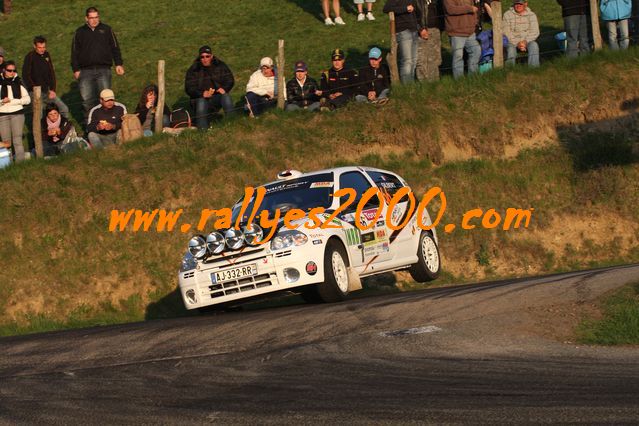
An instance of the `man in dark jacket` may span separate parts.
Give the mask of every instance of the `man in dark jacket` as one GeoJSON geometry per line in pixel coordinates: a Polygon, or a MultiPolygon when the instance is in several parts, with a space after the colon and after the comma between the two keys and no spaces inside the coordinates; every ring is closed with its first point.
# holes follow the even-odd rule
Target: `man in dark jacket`
{"type": "Polygon", "coordinates": [[[323,96],[322,101],[325,107],[332,110],[346,105],[353,97],[356,93],[359,84],[357,71],[344,68],[345,62],[345,53],[340,49],[335,49],[331,54],[333,66],[327,71],[323,72],[320,82],[320,87],[323,96]]]}
{"type": "Polygon", "coordinates": [[[359,73],[359,80],[360,84],[358,93],[355,98],[358,102],[368,102],[378,104],[384,104],[388,102],[388,97],[390,90],[390,71],[388,66],[382,62],[382,53],[379,48],[373,47],[369,52],[369,66],[362,68],[359,73]]]}
{"type": "Polygon", "coordinates": [[[122,126],[122,117],[127,113],[126,106],[115,101],[114,92],[110,89],[105,89],[100,92],[100,104],[91,109],[89,113],[87,125],[88,138],[93,148],[101,148],[107,145],[117,144],[118,140],[118,133],[122,126]]]}
{"type": "Polygon", "coordinates": [[[185,79],[185,90],[191,99],[191,103],[195,114],[195,122],[198,129],[207,129],[211,121],[211,111],[216,112],[222,107],[227,115],[233,112],[233,103],[229,93],[233,87],[235,82],[232,72],[226,64],[213,55],[210,46],[200,46],[198,57],[187,71],[185,79]]]}
{"type": "Polygon", "coordinates": [[[439,68],[442,62],[441,49],[441,32],[444,28],[442,0],[418,0],[415,5],[421,12],[421,29],[419,34],[416,73],[417,80],[436,81],[440,79],[439,68]]]}
{"type": "Polygon", "coordinates": [[[588,34],[590,19],[590,9],[588,0],[556,0],[562,8],[562,15],[564,22],[564,27],[566,34],[567,45],[566,50],[566,56],[571,57],[575,57],[586,54],[590,52],[590,46],[588,34]]]}
{"type": "Polygon", "coordinates": [[[415,73],[417,61],[418,38],[422,29],[421,24],[421,9],[416,7],[417,0],[387,0],[383,10],[385,13],[394,12],[395,18],[395,26],[398,49],[400,78],[403,83],[413,82],[415,78],[415,73]]]}
{"type": "Polygon", "coordinates": [[[76,30],[72,43],[71,59],[74,78],[78,80],[78,84],[83,103],[85,114],[98,103],[98,94],[103,90],[111,87],[111,66],[115,63],[115,69],[118,76],[125,73],[119,44],[113,31],[108,25],[101,23],[98,10],[93,6],[86,10],[86,24],[76,30]]]}
{"type": "Polygon", "coordinates": [[[40,86],[42,97],[48,102],[43,102],[43,109],[47,103],[52,103],[56,105],[59,112],[64,118],[69,118],[69,110],[65,103],[57,96],[56,89],[56,77],[54,67],[46,45],[47,41],[43,36],[36,36],[33,41],[34,49],[27,54],[24,59],[22,73],[23,82],[32,97],[33,86],[40,86]]]}
{"type": "Polygon", "coordinates": [[[287,82],[286,90],[287,96],[287,103],[285,109],[287,111],[293,111],[303,109],[311,111],[319,110],[320,106],[320,97],[322,93],[314,79],[308,76],[307,65],[302,61],[297,61],[294,69],[295,77],[287,82]]]}

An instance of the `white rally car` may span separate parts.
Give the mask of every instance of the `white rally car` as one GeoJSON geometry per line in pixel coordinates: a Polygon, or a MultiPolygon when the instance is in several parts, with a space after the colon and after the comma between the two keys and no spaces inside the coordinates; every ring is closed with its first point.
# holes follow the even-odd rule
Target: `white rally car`
{"type": "MultiPolygon", "coordinates": [[[[198,235],[191,239],[179,272],[179,287],[186,309],[202,309],[214,305],[236,303],[243,299],[283,290],[299,292],[308,301],[334,302],[341,300],[351,291],[361,288],[360,278],[389,271],[408,270],[415,281],[424,282],[437,278],[440,270],[440,260],[436,230],[422,230],[419,224],[431,225],[431,219],[424,208],[421,222],[417,222],[416,209],[409,209],[408,196],[396,203],[391,213],[387,215],[388,200],[399,190],[408,185],[401,177],[389,171],[366,167],[342,167],[306,173],[288,170],[277,175],[279,180],[263,185],[267,193],[259,205],[260,210],[267,210],[272,218],[277,210],[283,218],[287,211],[298,208],[307,213],[320,206],[327,210],[312,220],[311,215],[289,222],[288,227],[280,220],[269,242],[258,244],[272,229],[261,229],[256,218],[250,227],[242,226],[215,230],[206,236],[198,235]],[[358,222],[354,215],[363,193],[376,186],[388,197],[373,197],[360,210],[358,222]],[[337,198],[332,195],[341,188],[354,188],[357,198],[347,209],[340,208],[346,197],[337,198]],[[407,223],[402,229],[392,230],[385,219],[388,215],[393,224],[407,223]],[[315,229],[306,229],[319,221],[324,225],[315,229]],[[340,212],[333,218],[329,217],[336,209],[340,212]]],[[[233,208],[233,224],[239,215],[251,210],[251,205],[241,198],[233,208]]],[[[256,202],[254,195],[250,203],[256,202]]]]}

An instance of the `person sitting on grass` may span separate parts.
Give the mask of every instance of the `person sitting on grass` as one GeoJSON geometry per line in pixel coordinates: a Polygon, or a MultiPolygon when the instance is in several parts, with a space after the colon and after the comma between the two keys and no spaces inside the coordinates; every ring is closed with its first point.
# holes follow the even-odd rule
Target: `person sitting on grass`
{"type": "Polygon", "coordinates": [[[127,112],[126,107],[122,104],[115,101],[114,92],[110,89],[105,89],[100,92],[100,104],[91,109],[88,116],[87,130],[89,141],[94,149],[116,144],[119,140],[118,135],[122,125],[122,118],[127,112]]]}
{"type": "Polygon", "coordinates": [[[276,73],[273,61],[270,57],[263,57],[260,62],[260,68],[253,73],[250,77],[246,87],[246,107],[251,117],[256,117],[260,115],[268,109],[276,105],[278,91],[276,73]]]}
{"type": "Polygon", "coordinates": [[[360,70],[359,78],[360,84],[358,92],[360,93],[355,96],[356,101],[361,102],[368,102],[376,104],[384,104],[388,102],[388,97],[390,90],[390,71],[388,65],[382,62],[382,51],[377,47],[372,47],[369,52],[369,66],[360,70]]]}
{"type": "Polygon", "coordinates": [[[508,39],[508,44],[506,45],[507,55],[506,63],[513,66],[518,52],[528,53],[528,65],[532,67],[539,67],[539,48],[536,40],[540,34],[538,22],[536,14],[529,9],[526,0],[514,0],[512,7],[503,14],[503,33],[508,39]]]}
{"type": "Polygon", "coordinates": [[[358,83],[358,74],[356,70],[348,69],[345,68],[345,53],[340,49],[336,49],[331,53],[333,67],[321,75],[320,88],[323,94],[322,103],[322,109],[333,110],[345,106],[353,97],[356,91],[358,83]]]}
{"type": "Polygon", "coordinates": [[[288,81],[287,86],[287,103],[285,109],[287,111],[293,111],[303,109],[310,111],[316,111],[320,109],[320,97],[322,93],[318,86],[317,81],[308,76],[307,65],[302,61],[296,62],[294,70],[296,77],[288,81]]]}
{"type": "MultiPolygon", "coordinates": [[[[135,111],[141,124],[144,136],[152,136],[155,126],[155,118],[158,101],[158,87],[154,83],[144,88],[135,111]]],[[[169,127],[170,119],[170,112],[165,103],[163,110],[163,127],[169,127]]]]}
{"type": "Polygon", "coordinates": [[[56,156],[61,153],[61,147],[64,140],[73,127],[73,124],[65,117],[61,114],[57,105],[53,104],[49,104],[42,119],[41,126],[44,157],[56,156]]]}

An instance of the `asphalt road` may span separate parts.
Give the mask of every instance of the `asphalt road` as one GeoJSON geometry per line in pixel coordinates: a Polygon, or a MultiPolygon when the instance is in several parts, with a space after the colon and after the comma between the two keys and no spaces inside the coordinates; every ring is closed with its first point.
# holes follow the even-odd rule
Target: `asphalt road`
{"type": "Polygon", "coordinates": [[[497,282],[357,299],[334,305],[304,305],[185,318],[0,339],[0,423],[78,424],[131,423],[260,423],[545,423],[550,422],[639,423],[639,348],[606,348],[582,346],[552,338],[561,332],[566,312],[626,283],[639,281],[639,265],[521,280],[497,282]]]}

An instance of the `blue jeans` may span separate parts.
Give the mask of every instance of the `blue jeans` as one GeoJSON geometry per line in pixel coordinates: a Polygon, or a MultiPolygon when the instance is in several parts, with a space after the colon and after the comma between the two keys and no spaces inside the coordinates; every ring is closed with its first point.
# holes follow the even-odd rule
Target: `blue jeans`
{"type": "MultiPolygon", "coordinates": [[[[42,108],[43,112],[46,110],[47,104],[52,104],[56,105],[61,115],[66,118],[70,118],[69,113],[69,109],[65,103],[63,102],[61,98],[57,96],[51,100],[48,96],[49,92],[42,92],[42,108]]],[[[31,99],[35,99],[34,98],[33,92],[29,92],[31,99]]]]}
{"type": "Polygon", "coordinates": [[[301,110],[314,111],[318,111],[320,108],[320,102],[318,101],[310,104],[305,107],[302,107],[296,104],[292,103],[288,103],[285,107],[285,111],[297,111],[301,110]]]}
{"type": "Polygon", "coordinates": [[[585,15],[575,15],[564,17],[564,26],[566,34],[567,45],[566,52],[566,57],[576,57],[590,52],[590,48],[588,34],[589,16],[585,15]]]}
{"type": "MultiPolygon", "coordinates": [[[[539,47],[536,41],[529,41],[527,45],[528,65],[532,67],[538,67],[540,63],[539,54],[539,47]]],[[[506,63],[510,65],[514,65],[517,54],[517,45],[509,43],[506,47],[507,51],[507,56],[506,63]]]]}
{"type": "Polygon", "coordinates": [[[231,97],[228,93],[222,94],[216,93],[210,98],[198,98],[191,101],[194,103],[195,113],[194,120],[197,128],[202,130],[209,127],[212,117],[212,112],[217,112],[222,107],[227,115],[232,113],[233,109],[233,103],[231,97]]]}
{"type": "Polygon", "coordinates": [[[111,71],[110,67],[94,67],[90,68],[85,68],[80,70],[80,75],[78,80],[78,84],[85,114],[85,118],[88,118],[88,112],[99,103],[99,95],[102,90],[111,88],[111,71]]]}
{"type": "Polygon", "coordinates": [[[417,61],[418,35],[416,31],[405,30],[396,34],[398,47],[399,65],[399,69],[400,79],[402,83],[406,83],[413,82],[415,78],[415,73],[417,61]]]}
{"type": "Polygon", "coordinates": [[[478,63],[481,56],[481,48],[474,33],[468,36],[451,36],[450,41],[452,53],[452,63],[453,77],[458,78],[464,76],[464,62],[463,58],[464,50],[468,53],[468,73],[476,73],[478,70],[478,63]]]}
{"type": "Polygon", "coordinates": [[[629,45],[629,33],[628,18],[623,20],[611,21],[606,21],[606,24],[608,32],[608,36],[609,46],[611,50],[627,49],[629,45]]]}
{"type": "MultiPolygon", "coordinates": [[[[388,89],[383,89],[377,97],[376,99],[378,100],[384,98],[388,98],[388,97],[390,90],[388,89]]],[[[369,102],[367,96],[359,94],[355,96],[355,100],[358,102],[369,102]]]]}
{"type": "Polygon", "coordinates": [[[259,116],[269,108],[275,107],[277,103],[277,99],[270,99],[267,97],[258,95],[252,92],[248,92],[245,97],[247,102],[250,106],[250,110],[254,116],[259,116]]]}

